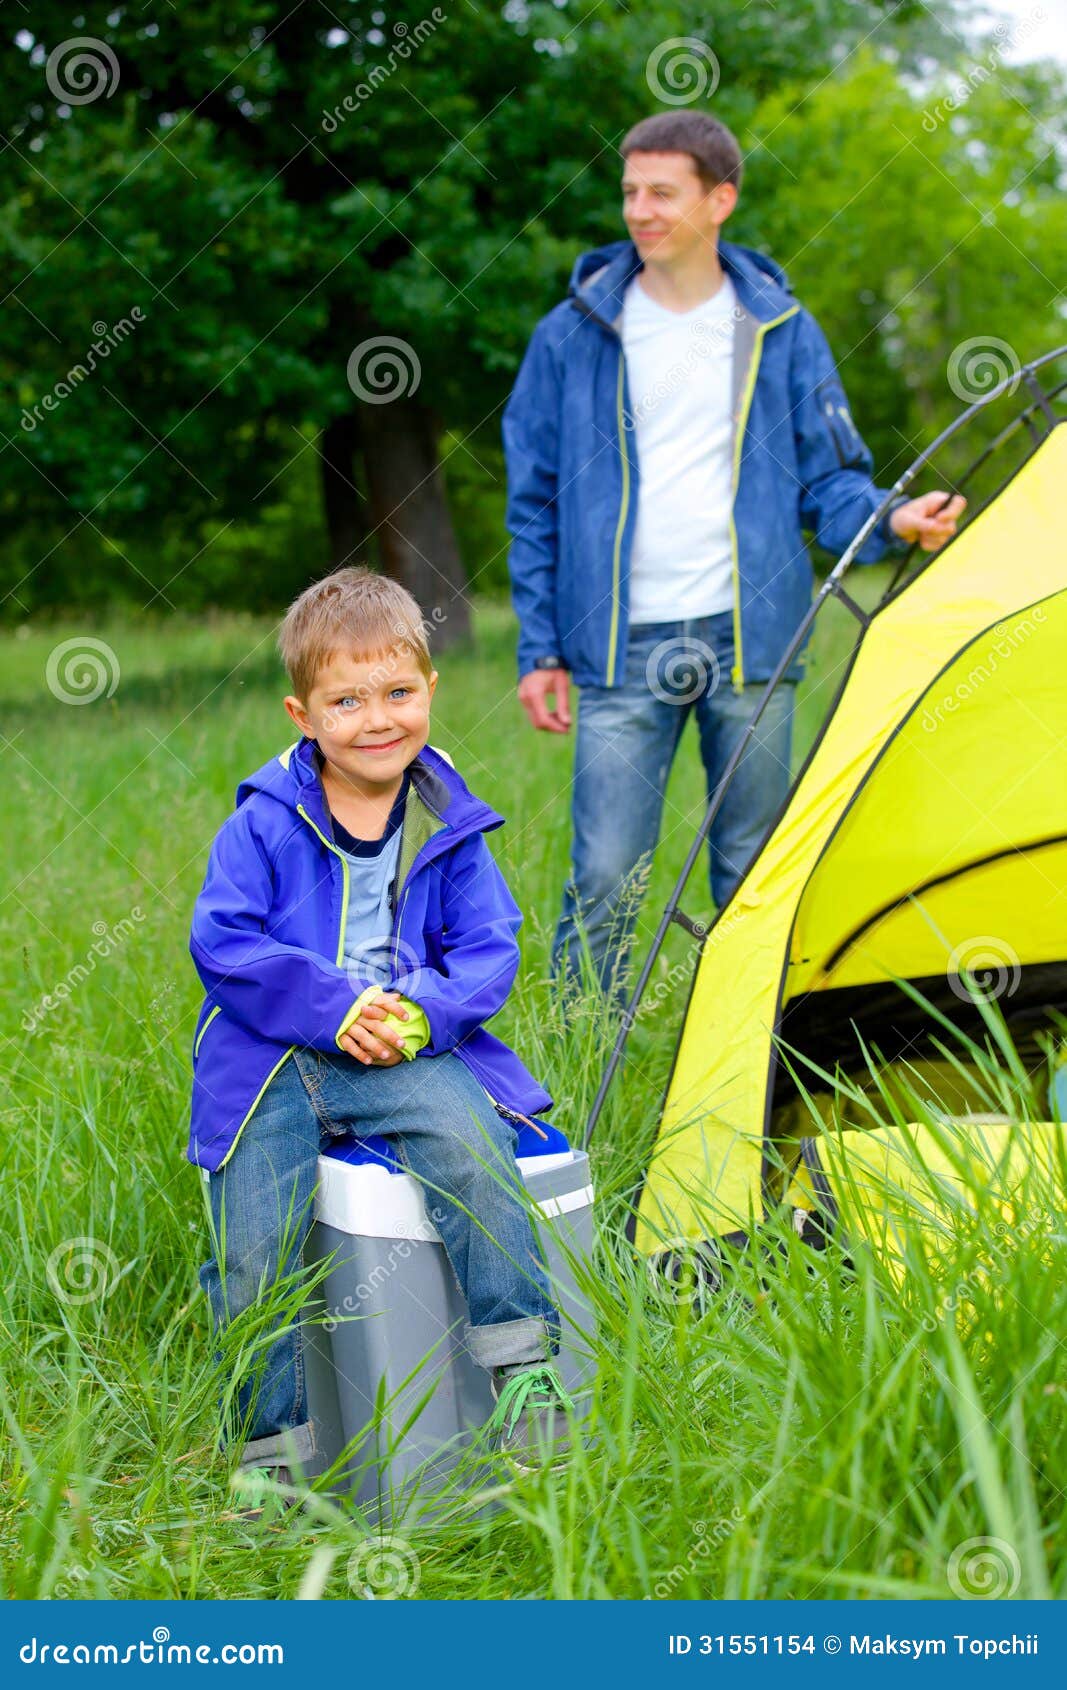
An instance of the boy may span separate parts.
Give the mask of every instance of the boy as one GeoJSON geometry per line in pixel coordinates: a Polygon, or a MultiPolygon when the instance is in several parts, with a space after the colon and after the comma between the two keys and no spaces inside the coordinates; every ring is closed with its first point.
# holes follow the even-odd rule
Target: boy
{"type": "MultiPolygon", "coordinates": [[[[255,1302],[262,1288],[298,1267],[311,1219],[319,1148],[332,1133],[386,1133],[411,1174],[430,1185],[443,1240],[471,1315],[464,1334],[474,1360],[489,1370],[496,1407],[489,1424],[503,1454],[522,1468],[540,1451],[558,1459],[569,1446],[564,1411],[572,1407],[552,1358],[559,1348],[559,1320],[528,1217],[518,1195],[514,1120],[552,1106],[549,1095],[483,1023],[503,1006],[517,970],[519,911],[483,837],[503,819],[470,792],[449,759],[427,744],[436,681],[418,605],[402,586],[364,569],[342,568],[304,592],[287,611],[278,643],[294,689],[284,706],[303,738],[239,785],[236,808],[215,839],[192,923],[190,950],[207,995],[195,1031],[190,1160],[209,1171],[216,1254],[200,1271],[216,1330],[255,1302]]],[[[287,1482],[290,1468],[315,1453],[314,1428],[307,1416],[299,1328],[276,1321],[277,1333],[253,1377],[239,1381],[235,1413],[246,1433],[240,1464],[287,1482]]]]}

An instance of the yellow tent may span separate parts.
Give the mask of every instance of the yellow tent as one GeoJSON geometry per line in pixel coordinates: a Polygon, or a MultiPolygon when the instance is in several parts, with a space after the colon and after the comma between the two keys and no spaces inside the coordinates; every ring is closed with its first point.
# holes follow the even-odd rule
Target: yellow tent
{"type": "MultiPolygon", "coordinates": [[[[956,537],[867,617],[840,588],[843,559],[824,589],[843,598],[863,624],[834,707],[744,881],[703,939],[655,1143],[639,1198],[633,1241],[644,1254],[692,1240],[747,1233],[781,1197],[778,1144],[784,1105],[797,1098],[793,1053],[830,1072],[862,1060],[862,1040],[889,1058],[922,1051],[930,1017],[899,986],[905,978],[957,1024],[980,1023],[973,987],[984,987],[1011,1015],[1040,1025],[1052,1009],[1067,1013],[1067,429],[1043,401],[1033,450],[1002,489],[956,537]]],[[[627,1014],[625,1038],[647,970],[627,1014]]]]}

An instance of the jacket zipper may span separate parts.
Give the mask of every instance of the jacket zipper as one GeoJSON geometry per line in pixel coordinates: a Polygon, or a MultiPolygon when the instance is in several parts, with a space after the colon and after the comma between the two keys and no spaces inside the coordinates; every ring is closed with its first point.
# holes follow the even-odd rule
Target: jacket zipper
{"type": "Polygon", "coordinates": [[[621,565],[621,543],[627,517],[630,492],[630,470],[628,453],[626,448],[623,411],[623,393],[625,362],[621,338],[613,325],[612,330],[619,339],[619,360],[616,401],[616,417],[622,477],[622,491],[613,549],[612,580],[612,606],[605,685],[612,686],[616,660],[619,616],[619,596],[621,565]]]}
{"type": "MultiPolygon", "coordinates": [[[[297,805],[297,811],[327,847],[341,859],[343,878],[343,891],[339,938],[336,962],[339,966],[343,959],[343,945],[349,893],[349,876],[347,863],[335,845],[330,842],[312,820],[302,805],[297,805]]],[[[232,1156],[247,1124],[254,1114],[266,1090],[284,1063],[297,1047],[291,1044],[278,1062],[274,1065],[240,1125],[231,1144],[216,1171],[221,1171],[232,1156]]],[[[207,1022],[200,1036],[206,1031],[207,1022]]]]}
{"type": "Polygon", "coordinates": [[[763,339],[767,330],[783,322],[799,311],[799,305],[795,305],[778,317],[758,325],[738,417],[734,446],[729,520],[731,543],[731,557],[734,595],[733,618],[734,644],[734,664],[731,676],[733,690],[740,694],[745,686],[744,678],[739,559],[736,528],[734,518],[734,508],[739,481],[743,441],[762,354],[763,339]]]}
{"type": "Polygon", "coordinates": [[[334,963],[339,967],[343,960],[345,931],[350,890],[350,880],[348,864],[344,855],[333,842],[329,840],[309,815],[303,805],[297,804],[297,811],[326,847],[337,856],[341,863],[343,888],[337,951],[334,963]]]}
{"type": "Polygon", "coordinates": [[[625,369],[625,362],[621,336],[615,325],[599,315],[579,297],[575,296],[574,302],[577,308],[593,321],[615,336],[619,344],[619,361],[616,397],[616,425],[622,477],[622,490],[613,548],[612,575],[612,606],[609,634],[605,685],[612,686],[617,653],[619,613],[619,591],[621,572],[621,543],[627,517],[630,497],[630,464],[625,442],[625,432],[622,400],[625,369]]]}

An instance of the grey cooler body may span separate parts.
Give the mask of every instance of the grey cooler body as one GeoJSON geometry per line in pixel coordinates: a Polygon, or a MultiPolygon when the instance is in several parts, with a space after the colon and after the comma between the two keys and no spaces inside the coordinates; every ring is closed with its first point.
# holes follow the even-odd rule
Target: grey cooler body
{"type": "MultiPolygon", "coordinates": [[[[421,1497],[470,1487],[454,1470],[494,1407],[488,1373],[471,1360],[463,1340],[468,1308],[415,1179],[375,1162],[341,1160],[337,1152],[320,1157],[316,1218],[304,1255],[308,1264],[336,1255],[318,1298],[308,1305],[304,1348],[309,1414],[315,1425],[318,1474],[337,1466],[334,1485],[383,1525],[396,1520],[421,1497]],[[343,1466],[336,1465],[352,1440],[359,1440],[343,1466]]],[[[575,1279],[592,1252],[592,1191],[588,1158],[582,1150],[555,1150],[542,1155],[520,1155],[516,1161],[530,1199],[562,1330],[557,1366],[570,1393],[588,1391],[593,1370],[589,1307],[575,1279]]],[[[489,1479],[489,1469],[480,1469],[478,1482],[489,1479]]]]}

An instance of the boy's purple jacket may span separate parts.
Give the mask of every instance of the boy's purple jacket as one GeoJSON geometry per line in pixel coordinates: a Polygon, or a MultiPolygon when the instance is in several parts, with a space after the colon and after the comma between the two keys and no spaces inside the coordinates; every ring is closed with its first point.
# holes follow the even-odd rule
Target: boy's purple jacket
{"type": "MultiPolygon", "coordinates": [[[[239,784],[235,810],[217,834],[192,920],[190,951],[207,995],[194,1034],[190,1161],[213,1172],[224,1163],[278,1068],[298,1045],[337,1054],[336,1035],[357,997],[376,981],[331,960],[341,956],[347,867],[332,844],[332,827],[318,771],[318,748],[306,738],[239,784]]],[[[445,756],[428,746],[413,760],[393,903],[393,960],[395,971],[385,985],[422,1006],[432,1034],[415,1061],[453,1050],[498,1105],[524,1115],[542,1113],[553,1101],[513,1052],[482,1025],[504,1005],[518,968],[521,914],[483,836],[504,819],[470,791],[445,756]]]]}

